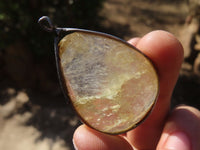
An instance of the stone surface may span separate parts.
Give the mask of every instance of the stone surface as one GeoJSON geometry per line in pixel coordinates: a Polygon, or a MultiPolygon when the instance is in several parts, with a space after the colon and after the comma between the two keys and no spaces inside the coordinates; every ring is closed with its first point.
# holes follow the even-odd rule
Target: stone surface
{"type": "Polygon", "coordinates": [[[106,133],[115,134],[121,133],[131,129],[137,125],[148,114],[155,102],[159,88],[159,81],[155,70],[151,62],[146,57],[133,47],[120,41],[119,40],[98,34],[82,32],[76,32],[69,34],[62,39],[59,44],[59,53],[61,69],[67,86],[72,103],[77,112],[84,122],[93,128],[106,133]]]}

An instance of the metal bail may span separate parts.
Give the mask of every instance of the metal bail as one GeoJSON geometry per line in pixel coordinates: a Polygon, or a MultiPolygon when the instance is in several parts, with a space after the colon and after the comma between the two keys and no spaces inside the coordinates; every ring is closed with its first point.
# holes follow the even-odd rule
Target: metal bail
{"type": "Polygon", "coordinates": [[[49,17],[48,16],[44,16],[40,18],[39,18],[38,22],[43,29],[48,32],[52,32],[56,29],[55,28],[52,23],[49,17]]]}

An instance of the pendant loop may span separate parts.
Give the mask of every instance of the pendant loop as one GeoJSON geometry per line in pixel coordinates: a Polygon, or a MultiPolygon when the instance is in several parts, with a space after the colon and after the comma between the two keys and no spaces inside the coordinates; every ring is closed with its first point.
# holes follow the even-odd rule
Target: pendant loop
{"type": "Polygon", "coordinates": [[[43,29],[48,32],[52,32],[56,29],[55,28],[52,23],[49,17],[48,16],[44,16],[40,18],[39,18],[38,22],[43,29]]]}

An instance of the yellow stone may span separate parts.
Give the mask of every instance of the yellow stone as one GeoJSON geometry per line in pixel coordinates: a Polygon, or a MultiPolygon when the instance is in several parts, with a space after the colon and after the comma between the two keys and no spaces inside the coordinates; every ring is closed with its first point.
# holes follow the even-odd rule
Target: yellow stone
{"type": "Polygon", "coordinates": [[[119,134],[127,131],[135,127],[145,118],[152,108],[156,100],[159,89],[159,85],[158,76],[154,67],[150,60],[140,52],[132,46],[115,38],[96,33],[77,31],[64,36],[59,43],[60,68],[67,88],[66,90],[76,111],[84,123],[97,130],[105,133],[114,134],[119,134]]]}

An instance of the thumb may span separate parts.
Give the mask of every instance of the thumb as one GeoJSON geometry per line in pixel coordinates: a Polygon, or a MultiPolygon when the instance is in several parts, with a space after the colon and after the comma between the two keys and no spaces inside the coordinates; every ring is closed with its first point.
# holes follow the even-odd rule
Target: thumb
{"type": "Polygon", "coordinates": [[[157,150],[199,150],[200,148],[200,111],[192,107],[186,106],[180,106],[176,108],[172,112],[164,128],[161,138],[157,147],[157,150]]]}

